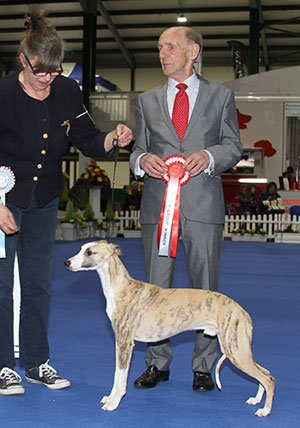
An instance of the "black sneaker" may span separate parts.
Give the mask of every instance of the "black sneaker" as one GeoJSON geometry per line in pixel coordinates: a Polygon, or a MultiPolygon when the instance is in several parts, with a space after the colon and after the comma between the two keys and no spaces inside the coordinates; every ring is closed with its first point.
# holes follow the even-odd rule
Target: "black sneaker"
{"type": "Polygon", "coordinates": [[[9,368],[5,367],[1,370],[0,375],[0,394],[3,395],[17,395],[24,394],[25,390],[21,382],[21,378],[16,372],[9,368]]]}
{"type": "Polygon", "coordinates": [[[70,386],[70,381],[59,376],[57,374],[56,370],[48,364],[48,360],[46,363],[42,364],[38,367],[34,367],[26,370],[25,378],[29,382],[42,384],[51,389],[61,389],[66,388],[70,386]]]}

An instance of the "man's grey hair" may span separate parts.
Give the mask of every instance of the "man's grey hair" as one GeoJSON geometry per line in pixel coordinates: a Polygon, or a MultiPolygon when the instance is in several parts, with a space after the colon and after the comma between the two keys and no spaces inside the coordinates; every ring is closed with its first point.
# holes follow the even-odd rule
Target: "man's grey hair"
{"type": "Polygon", "coordinates": [[[203,42],[202,35],[196,31],[190,28],[186,27],[185,28],[185,35],[188,40],[193,42],[199,45],[200,49],[202,48],[203,42]]]}
{"type": "Polygon", "coordinates": [[[201,66],[202,59],[202,55],[201,55],[203,47],[203,39],[201,34],[194,30],[188,27],[184,27],[186,39],[189,41],[187,42],[192,42],[198,44],[199,48],[199,52],[197,58],[195,58],[194,62],[195,66],[197,63],[197,66],[199,74],[201,73],[202,64],[201,66]]]}

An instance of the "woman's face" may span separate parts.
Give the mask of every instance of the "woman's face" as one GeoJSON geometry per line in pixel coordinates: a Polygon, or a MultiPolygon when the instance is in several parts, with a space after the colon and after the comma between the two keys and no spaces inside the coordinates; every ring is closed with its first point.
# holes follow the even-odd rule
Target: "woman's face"
{"type": "Polygon", "coordinates": [[[52,72],[41,73],[45,75],[40,75],[40,73],[35,74],[34,72],[35,68],[35,64],[37,64],[39,58],[36,56],[29,60],[24,54],[20,54],[20,60],[24,69],[24,75],[25,83],[30,86],[33,90],[38,91],[42,91],[46,89],[60,73],[60,70],[52,72]]]}
{"type": "Polygon", "coordinates": [[[269,188],[269,193],[272,194],[276,193],[276,187],[273,185],[272,184],[269,188]]]}

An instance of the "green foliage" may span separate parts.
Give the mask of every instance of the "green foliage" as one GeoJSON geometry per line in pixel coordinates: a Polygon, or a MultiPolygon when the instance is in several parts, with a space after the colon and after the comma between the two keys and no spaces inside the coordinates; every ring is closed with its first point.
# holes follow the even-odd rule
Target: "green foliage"
{"type": "Polygon", "coordinates": [[[74,222],[78,219],[79,215],[80,214],[75,211],[73,201],[69,201],[68,204],[65,216],[63,220],[63,222],[74,222]]]}
{"type": "Polygon", "coordinates": [[[84,210],[83,215],[84,219],[89,222],[90,221],[98,221],[95,218],[95,214],[90,202],[89,200],[84,210]]]}

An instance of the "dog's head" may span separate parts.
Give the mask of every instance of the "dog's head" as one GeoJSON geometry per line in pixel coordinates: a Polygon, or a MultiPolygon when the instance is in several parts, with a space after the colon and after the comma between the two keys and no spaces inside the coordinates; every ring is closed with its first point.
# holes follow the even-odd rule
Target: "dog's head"
{"type": "Polygon", "coordinates": [[[103,240],[84,244],[81,248],[80,252],[74,256],[65,261],[65,265],[72,271],[88,270],[97,270],[102,264],[107,259],[114,254],[118,256],[122,255],[121,247],[118,245],[113,243],[109,243],[103,240]]]}

